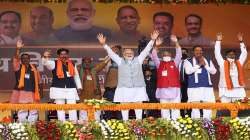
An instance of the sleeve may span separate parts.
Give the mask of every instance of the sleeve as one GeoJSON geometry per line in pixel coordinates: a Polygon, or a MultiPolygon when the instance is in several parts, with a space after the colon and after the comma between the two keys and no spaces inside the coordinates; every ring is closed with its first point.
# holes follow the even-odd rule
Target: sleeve
{"type": "Polygon", "coordinates": [[[185,73],[188,74],[188,75],[193,73],[199,70],[200,66],[198,65],[192,66],[192,64],[187,60],[185,60],[184,65],[185,73]]]}
{"type": "Polygon", "coordinates": [[[55,67],[55,61],[50,60],[45,58],[42,58],[42,64],[48,68],[49,70],[53,70],[55,67]]]}
{"type": "Polygon", "coordinates": [[[152,48],[154,44],[154,40],[151,40],[140,54],[138,57],[138,60],[140,64],[142,64],[144,60],[150,52],[150,51],[152,48]]]}
{"type": "Polygon", "coordinates": [[[181,61],[182,55],[181,48],[179,47],[177,48],[176,49],[176,55],[174,60],[176,67],[178,67],[181,61]]]}
{"type": "Polygon", "coordinates": [[[157,68],[159,68],[160,62],[159,57],[158,57],[156,49],[153,49],[152,51],[151,58],[155,64],[157,68]]]}
{"type": "Polygon", "coordinates": [[[14,57],[13,60],[12,64],[13,62],[13,67],[14,71],[18,71],[20,66],[20,60],[14,57]]]}
{"type": "Polygon", "coordinates": [[[100,72],[103,68],[104,69],[107,64],[105,60],[97,64],[94,68],[96,72],[100,72]]]}
{"type": "Polygon", "coordinates": [[[216,41],[214,51],[215,57],[217,62],[220,66],[223,65],[224,61],[223,57],[221,55],[221,41],[216,41]]]}
{"type": "Polygon", "coordinates": [[[113,61],[117,63],[117,65],[120,65],[122,60],[123,59],[118,56],[120,55],[118,55],[112,51],[112,50],[109,46],[105,44],[104,47],[104,48],[107,52],[109,56],[113,61]]]}
{"type": "Polygon", "coordinates": [[[82,86],[79,74],[76,66],[75,67],[75,74],[74,78],[77,88],[78,89],[82,89],[82,86]]]}
{"type": "Polygon", "coordinates": [[[244,43],[240,43],[241,54],[240,55],[239,60],[242,66],[244,64],[247,58],[247,51],[246,47],[244,43]]]}
{"type": "Polygon", "coordinates": [[[210,62],[210,67],[207,63],[205,66],[205,68],[209,73],[214,75],[217,71],[215,67],[214,66],[213,62],[210,60],[209,64],[210,62]]]}

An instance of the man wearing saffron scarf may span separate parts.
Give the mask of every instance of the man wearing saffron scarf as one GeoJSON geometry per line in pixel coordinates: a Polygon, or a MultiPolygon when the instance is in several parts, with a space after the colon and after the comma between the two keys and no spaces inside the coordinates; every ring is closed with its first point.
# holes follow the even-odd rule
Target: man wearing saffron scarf
{"type": "MultiPolygon", "coordinates": [[[[30,58],[29,54],[25,53],[24,52],[21,56],[21,65],[20,62],[20,51],[21,49],[24,45],[21,40],[18,40],[17,43],[16,53],[13,59],[13,67],[15,72],[16,82],[15,87],[11,96],[10,101],[12,103],[38,103],[40,100],[39,90],[41,85],[39,85],[40,79],[40,74],[36,67],[34,65],[30,64],[30,58]]],[[[38,114],[37,110],[31,110],[29,111],[25,110],[22,110],[18,111],[18,118],[19,122],[27,122],[25,121],[31,122],[35,122],[38,118],[38,114]]]]}
{"type": "Polygon", "coordinates": [[[219,97],[221,98],[221,102],[225,103],[234,102],[235,100],[242,99],[247,96],[244,88],[245,84],[243,72],[243,66],[247,58],[247,50],[245,45],[243,42],[243,34],[239,33],[237,36],[240,43],[240,47],[241,53],[238,59],[236,57],[236,51],[232,49],[227,51],[226,52],[226,59],[224,59],[221,55],[221,44],[222,38],[223,38],[221,33],[217,33],[217,40],[215,44],[215,49],[214,51],[217,62],[220,67],[220,71],[219,92],[219,97]]]}
{"type": "MultiPolygon", "coordinates": [[[[162,54],[162,61],[160,61],[157,52],[156,48],[153,49],[151,57],[155,64],[157,68],[157,83],[156,98],[160,100],[160,103],[180,103],[180,97],[181,97],[180,93],[180,89],[179,72],[178,67],[181,61],[182,54],[181,53],[181,48],[175,35],[171,35],[171,41],[175,43],[176,49],[176,55],[174,59],[172,59],[172,54],[168,51],[164,51],[162,54]]],[[[171,119],[176,120],[180,115],[180,110],[174,109],[168,110],[170,109],[163,109],[162,108],[161,113],[162,118],[171,119]]],[[[163,40],[159,37],[156,41],[156,46],[158,46],[162,44],[163,40]]]]}
{"type": "MultiPolygon", "coordinates": [[[[217,70],[215,68],[213,62],[209,59],[204,57],[203,54],[203,48],[200,46],[194,46],[193,48],[194,54],[194,56],[184,62],[184,66],[185,72],[188,76],[188,88],[187,92],[188,96],[188,102],[196,103],[205,102],[215,102],[215,98],[214,94],[211,80],[210,76],[211,74],[215,74],[217,70]]],[[[200,111],[201,110],[193,108],[195,109],[192,109],[191,117],[195,119],[200,118],[200,111]]],[[[210,119],[211,119],[212,115],[212,110],[203,109],[203,118],[210,119]]]]}
{"type": "MultiPolygon", "coordinates": [[[[77,89],[82,89],[82,87],[77,68],[76,67],[73,62],[69,59],[69,50],[68,50],[64,48],[61,48],[57,50],[58,59],[54,61],[49,59],[51,55],[49,51],[45,51],[44,54],[42,61],[45,66],[50,70],[52,70],[53,79],[52,80],[52,84],[50,90],[50,98],[55,100],[56,105],[57,104],[65,104],[65,99],[67,103],[68,104],[76,104],[76,100],[79,100],[79,95],[78,97],[77,89]]],[[[77,114],[76,110],[70,110],[69,113],[69,120],[73,121],[77,121],[77,114]]],[[[63,121],[65,121],[65,111],[59,110],[57,111],[58,119],[58,120],[63,121]]]]}
{"type": "MultiPolygon", "coordinates": [[[[148,101],[148,97],[146,91],[146,87],[145,83],[142,69],[142,65],[144,60],[150,52],[159,33],[158,31],[154,31],[151,35],[151,40],[146,47],[140,54],[139,56],[135,57],[132,49],[127,48],[123,50],[123,57],[121,57],[114,52],[112,50],[106,43],[106,37],[102,34],[98,34],[97,37],[100,43],[104,48],[107,52],[109,56],[118,66],[118,83],[117,87],[115,91],[114,100],[114,102],[127,103],[140,103],[144,101],[148,101]]],[[[142,109],[135,109],[136,119],[142,119],[142,109]]],[[[122,110],[122,114],[123,120],[128,120],[128,110],[122,110]]]]}

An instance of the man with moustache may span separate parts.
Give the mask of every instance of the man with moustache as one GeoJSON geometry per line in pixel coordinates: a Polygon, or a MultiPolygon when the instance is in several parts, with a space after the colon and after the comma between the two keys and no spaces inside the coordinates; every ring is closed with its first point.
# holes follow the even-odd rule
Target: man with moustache
{"type": "MultiPolygon", "coordinates": [[[[204,57],[203,54],[203,48],[200,46],[194,46],[193,49],[194,56],[184,62],[184,67],[186,75],[187,73],[188,83],[188,87],[187,91],[188,97],[188,102],[194,103],[205,102],[215,103],[215,98],[210,74],[214,75],[217,71],[214,66],[213,62],[209,59],[204,57]]],[[[200,110],[198,109],[192,109],[191,117],[194,119],[197,119],[201,117],[200,114],[200,110]]],[[[207,119],[211,119],[212,115],[212,110],[204,109],[203,110],[203,118],[207,119]]]]}
{"type": "Polygon", "coordinates": [[[1,13],[0,14],[0,32],[1,30],[0,39],[0,45],[15,45],[19,39],[20,41],[21,39],[19,33],[21,26],[21,17],[20,13],[19,13],[15,11],[5,11],[1,13]]]}
{"type": "Polygon", "coordinates": [[[162,46],[168,46],[176,44],[172,42],[171,43],[170,35],[171,37],[174,22],[174,18],[172,14],[167,12],[158,12],[153,15],[153,26],[154,30],[158,30],[160,34],[159,33],[159,37],[163,39],[163,43],[162,46]]]}
{"type": "MultiPolygon", "coordinates": [[[[58,56],[57,60],[52,60],[51,57],[51,52],[49,51],[45,51],[43,55],[42,62],[42,64],[52,71],[52,84],[50,90],[50,98],[55,100],[56,105],[57,104],[65,104],[65,100],[68,104],[76,104],[76,100],[79,100],[78,92],[80,95],[82,87],[78,71],[76,65],[70,60],[69,55],[69,50],[64,48],[61,48],[57,50],[57,56],[58,56]]],[[[77,120],[77,111],[75,110],[69,110],[69,120],[72,121],[76,122],[77,120]]],[[[65,121],[65,111],[63,110],[57,110],[57,112],[58,120],[63,121],[65,121]]]]}
{"type": "Polygon", "coordinates": [[[192,46],[199,45],[209,47],[209,46],[212,47],[214,43],[213,41],[203,36],[201,32],[201,29],[203,21],[201,17],[199,15],[195,14],[189,14],[189,15],[185,17],[185,24],[188,35],[180,40],[180,44],[183,46],[192,46]]]}
{"type": "Polygon", "coordinates": [[[93,25],[93,19],[95,15],[96,11],[92,4],[89,0],[70,0],[68,4],[67,10],[67,14],[69,21],[69,25],[66,26],[56,31],[56,37],[63,43],[85,43],[96,42],[96,34],[100,33],[101,31],[106,36],[110,36],[111,32],[107,29],[96,26],[93,25]]]}
{"type": "Polygon", "coordinates": [[[140,17],[138,11],[133,6],[129,5],[125,5],[125,6],[120,7],[117,12],[117,14],[116,21],[120,29],[117,33],[116,31],[112,36],[114,41],[117,41],[117,43],[130,44],[137,44],[140,39],[142,38],[142,34],[137,30],[138,26],[140,23],[140,17]]]}
{"type": "Polygon", "coordinates": [[[47,44],[58,43],[58,41],[54,34],[53,24],[54,20],[54,18],[53,11],[47,7],[43,6],[36,6],[38,7],[34,7],[30,12],[30,24],[32,28],[32,31],[24,34],[22,36],[23,40],[25,44],[32,45],[47,44]]]}

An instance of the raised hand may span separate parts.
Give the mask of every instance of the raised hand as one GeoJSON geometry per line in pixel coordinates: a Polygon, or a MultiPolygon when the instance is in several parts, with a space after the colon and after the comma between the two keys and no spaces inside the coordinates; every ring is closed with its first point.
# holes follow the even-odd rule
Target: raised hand
{"type": "Polygon", "coordinates": [[[243,41],[243,33],[239,32],[237,35],[238,40],[241,42],[243,41]]]}
{"type": "Polygon", "coordinates": [[[171,35],[171,37],[170,37],[172,42],[177,43],[178,41],[177,37],[175,35],[171,35]]]}
{"type": "Polygon", "coordinates": [[[50,58],[51,56],[51,51],[50,50],[46,50],[43,54],[43,57],[46,58],[50,58]]]}
{"type": "Polygon", "coordinates": [[[156,40],[159,35],[159,31],[155,30],[155,32],[154,30],[152,34],[151,32],[151,38],[152,40],[156,40]]]}
{"type": "Polygon", "coordinates": [[[17,49],[20,49],[24,47],[24,45],[22,41],[23,40],[18,40],[16,44],[17,49]]]}
{"type": "Polygon", "coordinates": [[[223,37],[221,32],[217,33],[216,37],[217,41],[222,41],[222,39],[223,37]]]}
{"type": "Polygon", "coordinates": [[[106,37],[101,33],[100,32],[97,36],[97,40],[98,39],[100,44],[104,45],[106,42],[106,37]]]}
{"type": "Polygon", "coordinates": [[[155,45],[158,47],[159,46],[163,43],[163,39],[159,37],[156,39],[155,45]]]}

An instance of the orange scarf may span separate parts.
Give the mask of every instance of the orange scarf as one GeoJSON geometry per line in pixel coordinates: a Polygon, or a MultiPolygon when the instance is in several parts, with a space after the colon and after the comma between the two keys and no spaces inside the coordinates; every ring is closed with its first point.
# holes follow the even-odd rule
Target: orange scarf
{"type": "MultiPolygon", "coordinates": [[[[64,78],[63,65],[62,67],[63,64],[61,60],[59,59],[61,58],[58,58],[57,63],[57,71],[56,71],[58,78],[64,78]]],[[[70,76],[74,76],[75,74],[75,69],[73,64],[71,60],[66,60],[66,62],[68,65],[68,69],[70,76]]]]}
{"type": "MultiPolygon", "coordinates": [[[[226,60],[225,59],[224,64],[225,77],[227,88],[228,90],[232,90],[233,86],[232,81],[230,75],[230,62],[226,60]]],[[[244,84],[244,76],[242,67],[239,61],[237,59],[236,64],[238,72],[238,78],[239,84],[240,86],[244,86],[245,82],[244,84]]]]}
{"type": "MultiPolygon", "coordinates": [[[[34,98],[36,102],[39,102],[40,100],[39,87],[40,75],[36,68],[31,63],[30,65],[32,72],[33,70],[35,81],[35,91],[34,98]]],[[[18,87],[19,89],[24,87],[24,81],[26,69],[26,67],[23,63],[21,66],[21,72],[20,76],[19,83],[18,87]]]]}

